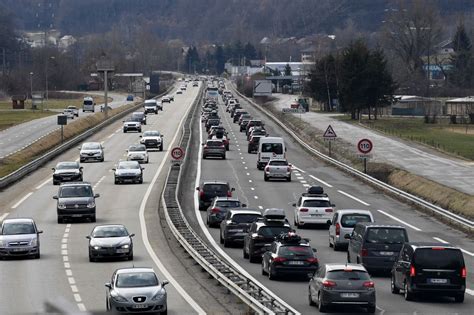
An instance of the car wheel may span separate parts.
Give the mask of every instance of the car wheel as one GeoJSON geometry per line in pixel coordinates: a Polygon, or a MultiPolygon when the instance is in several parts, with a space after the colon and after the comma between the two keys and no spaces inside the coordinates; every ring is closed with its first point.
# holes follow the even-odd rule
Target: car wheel
{"type": "Polygon", "coordinates": [[[368,313],[372,314],[376,312],[376,305],[369,305],[367,308],[367,313],[368,313]]]}
{"type": "Polygon", "coordinates": [[[226,151],[229,151],[229,146],[226,146],[226,151]]]}
{"type": "Polygon", "coordinates": [[[125,129],[123,129],[123,133],[127,133],[127,130],[125,129]]]}
{"type": "Polygon", "coordinates": [[[90,219],[92,223],[96,222],[96,215],[94,215],[96,214],[92,215],[90,219]]]}
{"type": "Polygon", "coordinates": [[[333,245],[333,249],[334,251],[338,251],[339,249],[339,248],[338,244],[334,241],[333,245]]]}
{"type": "Polygon", "coordinates": [[[318,306],[319,312],[323,313],[326,312],[327,308],[327,307],[323,302],[321,298],[321,294],[319,294],[318,297],[318,306]]]}
{"type": "Polygon", "coordinates": [[[58,217],[57,219],[57,223],[60,224],[64,223],[64,221],[62,217],[58,217]]]}
{"type": "Polygon", "coordinates": [[[89,262],[95,262],[96,260],[96,258],[95,258],[90,255],[89,256],[89,262]]]}
{"type": "Polygon", "coordinates": [[[261,274],[265,276],[265,275],[269,274],[264,270],[264,264],[262,260],[261,274]]]}
{"type": "Polygon", "coordinates": [[[264,181],[268,181],[269,179],[269,178],[265,173],[264,175],[264,181]]]}
{"type": "Polygon", "coordinates": [[[222,158],[223,159],[225,160],[226,159],[226,155],[224,154],[222,158]]]}
{"type": "Polygon", "coordinates": [[[100,162],[104,162],[105,159],[104,156],[103,156],[100,161],[100,162]]]}
{"type": "Polygon", "coordinates": [[[80,161],[80,163],[83,163],[85,160],[81,158],[80,161]]]}
{"type": "Polygon", "coordinates": [[[230,241],[226,239],[224,239],[223,242],[223,246],[226,248],[231,246],[231,241],[230,241]]]}
{"type": "Polygon", "coordinates": [[[276,280],[277,276],[276,272],[273,271],[271,267],[271,265],[269,265],[268,268],[268,276],[269,280],[276,280]]]}
{"type": "Polygon", "coordinates": [[[249,252],[249,262],[252,263],[257,263],[258,261],[257,257],[253,255],[252,256],[249,252]]]}
{"type": "Polygon", "coordinates": [[[163,145],[160,145],[160,146],[159,150],[162,151],[163,151],[163,145]]]}
{"type": "Polygon", "coordinates": [[[413,300],[414,296],[415,295],[411,292],[409,292],[408,287],[407,281],[405,281],[404,284],[404,296],[405,300],[409,301],[413,300]]]}
{"type": "Polygon", "coordinates": [[[224,237],[223,239],[221,232],[220,234],[220,244],[224,244],[224,237]]]}
{"type": "Polygon", "coordinates": [[[291,176],[290,176],[288,177],[287,178],[287,182],[291,182],[291,176]]]}
{"type": "Polygon", "coordinates": [[[248,151],[249,155],[251,152],[251,150],[249,148],[248,151]]]}
{"type": "Polygon", "coordinates": [[[83,182],[81,181],[83,181],[83,176],[81,174],[81,178],[80,176],[79,181],[83,182]]]}
{"type": "Polygon", "coordinates": [[[127,258],[129,261],[133,260],[133,251],[131,252],[130,253],[127,258]]]}
{"type": "Polygon", "coordinates": [[[140,177],[139,184],[143,184],[143,178],[141,178],[140,177]]]}
{"type": "Polygon", "coordinates": [[[464,301],[464,294],[460,294],[455,296],[454,295],[455,302],[458,303],[463,303],[464,301]]]}
{"type": "MultiPolygon", "coordinates": [[[[348,251],[347,253],[347,263],[351,263],[350,258],[349,252],[348,251]]],[[[349,251],[349,247],[348,250],[349,251]]]]}
{"type": "Polygon", "coordinates": [[[166,310],[161,312],[160,314],[163,315],[167,315],[167,308],[166,310]]]}
{"type": "Polygon", "coordinates": [[[58,181],[54,181],[53,179],[53,185],[59,185],[59,182],[58,181]]]}
{"type": "Polygon", "coordinates": [[[114,180],[114,184],[116,185],[119,184],[119,181],[116,177],[114,180]]]}
{"type": "Polygon", "coordinates": [[[36,259],[40,259],[41,253],[40,255],[40,250],[38,247],[38,251],[37,254],[35,254],[34,258],[36,259]]]}
{"type": "Polygon", "coordinates": [[[391,293],[395,294],[399,294],[400,292],[399,288],[397,288],[395,282],[394,275],[392,275],[391,278],[391,293]]]}
{"type": "Polygon", "coordinates": [[[249,257],[249,256],[245,249],[245,245],[244,244],[243,253],[243,257],[244,259],[248,259],[249,257]]]}
{"type": "Polygon", "coordinates": [[[206,155],[203,155],[202,158],[205,159],[206,159],[206,155]]]}
{"type": "Polygon", "coordinates": [[[310,292],[310,289],[308,289],[308,302],[309,306],[314,306],[316,305],[314,301],[313,300],[312,296],[310,292]]]}

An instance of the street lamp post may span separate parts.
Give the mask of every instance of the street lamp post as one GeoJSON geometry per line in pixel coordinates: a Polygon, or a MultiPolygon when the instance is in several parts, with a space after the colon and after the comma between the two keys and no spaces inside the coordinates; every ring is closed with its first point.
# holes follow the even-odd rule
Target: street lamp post
{"type": "Polygon", "coordinates": [[[49,99],[48,94],[48,70],[49,60],[51,59],[55,59],[55,57],[54,56],[50,56],[50,57],[46,59],[46,63],[45,80],[46,98],[46,109],[48,109],[48,103],[49,99]]]}
{"type": "Polygon", "coordinates": [[[32,78],[34,73],[32,72],[28,73],[30,74],[30,94],[31,102],[33,102],[32,99],[33,87],[33,83],[32,78]]]}

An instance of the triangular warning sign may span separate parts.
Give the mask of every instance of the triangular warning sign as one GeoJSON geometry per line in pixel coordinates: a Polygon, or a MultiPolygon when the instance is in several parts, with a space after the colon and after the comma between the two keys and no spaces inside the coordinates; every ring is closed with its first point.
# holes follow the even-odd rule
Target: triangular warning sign
{"type": "Polygon", "coordinates": [[[337,136],[331,125],[330,124],[323,135],[324,138],[336,138],[337,136]]]}

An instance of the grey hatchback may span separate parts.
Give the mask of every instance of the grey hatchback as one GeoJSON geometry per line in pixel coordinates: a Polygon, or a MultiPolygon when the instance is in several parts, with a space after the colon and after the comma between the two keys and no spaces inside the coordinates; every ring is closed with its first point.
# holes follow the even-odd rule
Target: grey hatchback
{"type": "Polygon", "coordinates": [[[322,265],[309,281],[308,295],[309,305],[313,306],[317,305],[320,312],[325,312],[328,306],[333,305],[358,305],[367,308],[368,313],[374,313],[376,309],[376,296],[374,283],[371,279],[367,271],[362,265],[356,264],[346,264],[333,263],[322,265]]]}
{"type": "Polygon", "coordinates": [[[14,218],[3,220],[0,231],[0,258],[8,257],[31,256],[35,258],[40,258],[40,248],[39,235],[43,231],[38,230],[33,219],[27,218],[14,218]]]}

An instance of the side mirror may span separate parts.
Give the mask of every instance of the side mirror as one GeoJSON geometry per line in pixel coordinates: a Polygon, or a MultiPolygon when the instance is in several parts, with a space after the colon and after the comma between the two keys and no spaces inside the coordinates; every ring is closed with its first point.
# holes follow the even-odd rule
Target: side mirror
{"type": "Polygon", "coordinates": [[[52,198],[57,200],[58,198],[57,194],[56,196],[55,194],[52,198]]]}
{"type": "Polygon", "coordinates": [[[78,147],[78,150],[81,150],[81,147],[78,147]]]}
{"type": "Polygon", "coordinates": [[[111,283],[105,283],[105,287],[109,288],[110,290],[112,287],[111,283]]]}
{"type": "Polygon", "coordinates": [[[293,203],[292,206],[295,207],[296,207],[296,203],[293,203]]]}
{"type": "Polygon", "coordinates": [[[142,136],[143,135],[139,135],[140,139],[142,136]]]}
{"type": "Polygon", "coordinates": [[[146,169],[143,167],[141,167],[142,172],[144,170],[146,169]]]}
{"type": "Polygon", "coordinates": [[[167,280],[163,280],[161,285],[163,286],[161,287],[167,286],[165,285],[169,284],[169,281],[167,280]]]}
{"type": "Polygon", "coordinates": [[[133,237],[136,235],[133,233],[128,236],[133,237]]]}
{"type": "Polygon", "coordinates": [[[235,191],[235,188],[231,188],[231,191],[235,191]]]}
{"type": "Polygon", "coordinates": [[[99,198],[100,196],[100,194],[96,194],[95,193],[94,198],[99,198]]]}
{"type": "Polygon", "coordinates": [[[37,234],[42,234],[43,232],[44,231],[41,230],[37,231],[37,234]]]}
{"type": "Polygon", "coordinates": [[[199,191],[201,189],[198,187],[196,187],[196,190],[199,191]]]}
{"type": "Polygon", "coordinates": [[[89,235],[85,237],[85,238],[90,240],[91,238],[89,235]]]}
{"type": "Polygon", "coordinates": [[[113,171],[116,171],[116,168],[112,168],[113,171]]]}
{"type": "Polygon", "coordinates": [[[327,225],[331,225],[332,223],[332,221],[331,220],[327,220],[327,225]]]}
{"type": "Polygon", "coordinates": [[[241,206],[245,208],[246,206],[247,208],[247,204],[241,204],[241,206]]]}
{"type": "Polygon", "coordinates": [[[345,234],[344,237],[344,239],[351,239],[351,235],[349,234],[345,234]]]}

